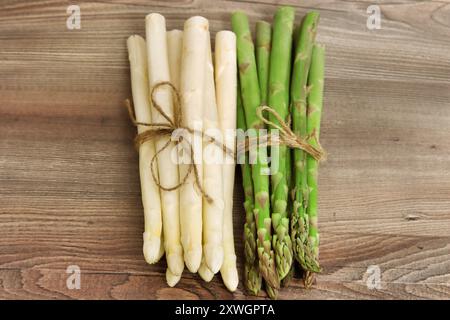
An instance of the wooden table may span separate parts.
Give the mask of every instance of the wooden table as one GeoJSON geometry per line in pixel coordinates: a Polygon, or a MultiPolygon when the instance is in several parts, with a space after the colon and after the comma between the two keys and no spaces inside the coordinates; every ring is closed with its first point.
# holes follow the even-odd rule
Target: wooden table
{"type": "MultiPolygon", "coordinates": [[[[230,28],[230,12],[239,9],[247,11],[253,24],[258,19],[270,19],[276,7],[271,1],[159,1],[135,0],[77,1],[81,8],[81,30],[68,30],[66,25],[68,1],[59,0],[3,0],[0,5],[0,298],[88,299],[247,298],[241,283],[235,294],[228,293],[218,276],[210,283],[202,282],[197,275],[186,272],[175,289],[165,285],[165,261],[151,267],[144,262],[142,251],[143,216],[140,195],[137,154],[131,143],[135,132],[122,105],[124,99],[130,96],[129,70],[125,39],[133,33],[144,34],[144,18],[147,13],[160,12],[167,17],[168,28],[180,28],[187,17],[200,14],[210,19],[212,33],[230,28]],[[78,265],[81,270],[81,289],[69,290],[66,285],[68,265],[78,265]]],[[[378,1],[382,12],[381,30],[367,29],[367,7],[375,1],[291,0],[285,2],[297,7],[298,16],[315,7],[322,15],[318,40],[327,46],[326,89],[322,141],[330,156],[320,170],[320,205],[321,259],[324,269],[313,290],[305,290],[300,279],[281,292],[280,298],[295,299],[450,298],[450,1],[378,1]],[[379,288],[369,288],[377,274],[378,267],[381,273],[379,288]]],[[[235,238],[241,280],[243,266],[241,188],[238,177],[235,195],[235,238]]]]}

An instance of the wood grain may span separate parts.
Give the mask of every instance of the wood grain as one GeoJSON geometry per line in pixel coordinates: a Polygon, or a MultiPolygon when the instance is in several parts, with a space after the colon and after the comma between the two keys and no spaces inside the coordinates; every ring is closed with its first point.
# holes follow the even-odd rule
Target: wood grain
{"type": "MultiPolygon", "coordinates": [[[[152,266],[145,264],[141,253],[143,222],[136,153],[131,144],[135,131],[129,122],[121,101],[130,96],[129,72],[125,41],[130,34],[144,34],[144,16],[155,10],[165,15],[169,28],[181,28],[184,20],[191,15],[201,14],[209,18],[212,32],[229,28],[230,11],[239,9],[247,11],[253,24],[258,19],[270,20],[276,5],[271,1],[153,1],[141,0],[77,1],[81,8],[81,30],[67,30],[66,23],[68,2],[60,0],[3,0],[0,7],[0,299],[248,299],[241,284],[235,294],[228,293],[218,276],[207,285],[197,275],[186,273],[176,288],[167,288],[164,277],[165,261],[152,266]],[[66,267],[77,264],[82,270],[81,290],[67,290],[66,267]]],[[[280,296],[285,299],[450,299],[450,38],[450,3],[446,1],[378,1],[382,11],[382,29],[373,31],[366,29],[367,8],[373,1],[291,0],[282,2],[295,6],[299,17],[312,8],[320,9],[321,17],[318,40],[327,46],[325,107],[321,138],[330,155],[320,172],[320,200],[321,258],[324,269],[313,290],[304,290],[301,281],[296,279],[280,296]],[[381,270],[381,289],[367,288],[367,267],[377,265],[381,270]]],[[[242,273],[242,235],[243,214],[240,181],[238,177],[235,194],[235,226],[239,269],[242,273]]]]}

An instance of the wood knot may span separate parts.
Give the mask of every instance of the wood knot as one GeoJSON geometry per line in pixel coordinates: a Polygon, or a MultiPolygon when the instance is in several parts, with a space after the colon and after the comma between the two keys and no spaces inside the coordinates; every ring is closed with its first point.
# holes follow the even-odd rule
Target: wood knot
{"type": "Polygon", "coordinates": [[[404,215],[404,219],[407,221],[416,221],[420,219],[421,217],[420,215],[413,213],[409,213],[404,215]]]}

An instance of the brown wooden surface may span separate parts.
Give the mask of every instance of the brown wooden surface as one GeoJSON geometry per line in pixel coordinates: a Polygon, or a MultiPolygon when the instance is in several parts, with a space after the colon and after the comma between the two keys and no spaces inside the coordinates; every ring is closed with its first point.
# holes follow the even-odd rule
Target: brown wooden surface
{"type": "MultiPolygon", "coordinates": [[[[144,34],[144,16],[155,10],[166,16],[169,28],[180,28],[187,17],[200,14],[209,18],[212,32],[230,28],[230,12],[239,8],[247,11],[252,21],[271,18],[276,6],[270,1],[160,1],[136,0],[80,1],[82,30],[66,30],[67,0],[32,1],[2,0],[0,6],[0,298],[88,299],[247,298],[241,283],[235,294],[228,293],[218,275],[209,285],[187,272],[175,289],[167,288],[164,277],[165,261],[153,266],[146,265],[141,252],[143,223],[139,184],[137,155],[131,143],[135,130],[129,122],[121,101],[130,96],[129,73],[125,39],[133,33],[144,34]],[[79,265],[82,272],[80,290],[67,290],[65,269],[72,264],[79,265]]],[[[281,292],[280,297],[297,299],[450,298],[450,1],[378,1],[382,10],[382,29],[371,31],[366,28],[366,7],[376,1],[292,0],[300,18],[310,8],[319,9],[322,15],[318,39],[327,46],[326,88],[322,140],[330,156],[320,170],[320,204],[321,258],[324,269],[314,289],[304,290],[300,279],[281,292]],[[367,268],[377,264],[382,270],[382,289],[373,291],[366,287],[367,268]]],[[[238,266],[242,273],[242,196],[238,178],[235,195],[235,225],[238,266]]]]}

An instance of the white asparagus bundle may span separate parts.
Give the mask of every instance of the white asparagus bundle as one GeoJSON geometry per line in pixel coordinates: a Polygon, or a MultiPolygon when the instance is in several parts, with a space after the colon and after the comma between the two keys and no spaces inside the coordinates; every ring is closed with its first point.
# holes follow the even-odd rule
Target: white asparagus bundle
{"type": "MultiPolygon", "coordinates": [[[[182,46],[183,32],[179,30],[172,30],[167,32],[167,49],[169,65],[170,77],[171,82],[177,90],[179,90],[180,76],[180,66],[181,62],[182,46]]],[[[170,287],[174,286],[181,280],[181,275],[176,275],[171,272],[170,268],[167,268],[166,273],[166,281],[170,287]]],[[[179,222],[179,217],[177,218],[178,222],[179,222]]],[[[184,261],[181,262],[184,264],[184,261]]]]}
{"type": "MultiPolygon", "coordinates": [[[[223,149],[205,139],[203,142],[203,185],[205,189],[212,201],[203,200],[203,247],[206,264],[212,273],[217,273],[220,269],[222,265],[224,256],[223,249],[223,233],[224,201],[222,171],[223,153],[223,149]]],[[[203,108],[203,128],[206,135],[211,136],[222,142],[217,111],[216,96],[214,80],[214,68],[212,60],[210,37],[208,32],[206,51],[205,78],[203,108]]]]}
{"type": "MultiPolygon", "coordinates": [[[[167,261],[166,280],[169,286],[174,286],[179,282],[185,263],[190,272],[197,272],[208,283],[220,269],[225,286],[231,291],[235,291],[238,283],[232,219],[234,176],[235,165],[233,157],[224,153],[220,147],[206,140],[202,142],[200,135],[189,133],[186,138],[191,144],[199,181],[213,201],[204,200],[193,171],[179,190],[168,191],[160,190],[153,179],[149,164],[156,150],[160,150],[170,138],[161,138],[143,143],[139,148],[140,173],[145,222],[144,243],[144,256],[148,263],[156,263],[166,251],[167,261]]],[[[137,122],[160,123],[168,122],[151,106],[150,91],[158,82],[170,82],[180,93],[183,114],[182,125],[216,138],[231,150],[235,150],[236,106],[236,41],[234,33],[223,30],[216,35],[215,71],[213,66],[208,20],[198,16],[188,19],[184,25],[184,31],[174,30],[166,32],[165,18],[158,14],[149,14],[146,19],[147,50],[145,40],[138,36],[131,36],[127,42],[129,53],[133,98],[137,122]]],[[[176,186],[189,170],[191,155],[185,143],[182,156],[176,153],[173,144],[157,155],[157,177],[163,186],[176,186]],[[181,161],[178,167],[177,156],[181,161]]],[[[173,119],[174,112],[171,88],[163,86],[155,94],[155,99],[167,115],[173,119]]],[[[138,133],[148,129],[144,126],[138,126],[138,133]]]]}
{"type": "MultiPolygon", "coordinates": [[[[230,31],[221,31],[216,34],[215,47],[215,69],[216,93],[218,112],[220,125],[224,139],[224,143],[230,150],[235,150],[235,137],[234,132],[236,128],[237,69],[236,60],[236,38],[234,33],[230,31]]],[[[233,195],[235,166],[234,159],[226,155],[226,161],[223,167],[223,186],[225,201],[223,233],[224,262],[220,271],[225,285],[232,293],[237,288],[238,282],[238,275],[236,265],[236,257],[234,245],[233,226],[233,221],[232,217],[233,209],[233,195]]]]}
{"type": "MultiPolygon", "coordinates": [[[[184,270],[183,251],[180,240],[179,199],[179,193],[178,189],[168,191],[160,189],[163,222],[164,238],[164,244],[168,269],[173,276],[180,276],[184,270]]],[[[150,89],[160,82],[166,81],[171,82],[169,67],[165,19],[162,15],[153,13],[146,16],[146,29],[149,83],[150,89]]],[[[176,147],[172,143],[158,154],[157,159],[160,184],[167,187],[176,186],[179,182],[178,165],[177,160],[172,158],[172,150],[176,147]]],[[[173,111],[172,91],[168,86],[163,86],[158,88],[154,95],[155,100],[166,114],[173,120],[173,111]]],[[[158,123],[169,123],[155,108],[151,108],[151,114],[153,122],[158,123]]],[[[162,137],[155,139],[155,146],[157,150],[161,150],[167,143],[171,137],[162,137]]]]}
{"type": "MultiPolygon", "coordinates": [[[[202,130],[202,114],[204,79],[204,71],[206,56],[206,48],[208,32],[208,20],[202,17],[196,16],[188,19],[184,25],[180,89],[183,112],[183,124],[191,129],[202,130]]],[[[192,171],[185,184],[180,187],[180,202],[183,206],[180,212],[181,234],[181,240],[184,251],[184,260],[188,269],[193,273],[197,272],[200,266],[202,257],[202,195],[195,183],[195,177],[192,171]]],[[[202,168],[201,164],[202,156],[202,148],[201,137],[190,135],[190,140],[192,144],[194,160],[197,167],[200,180],[202,179],[202,168]]],[[[188,171],[189,166],[185,164],[180,164],[180,177],[183,177],[188,171]]]]}
{"type": "MultiPolygon", "coordinates": [[[[162,244],[162,225],[160,195],[159,189],[153,180],[149,164],[155,153],[155,149],[153,141],[145,141],[139,148],[139,165],[142,200],[144,211],[144,218],[145,224],[143,238],[144,242],[143,247],[143,251],[146,262],[150,264],[155,263],[161,258],[164,253],[164,248],[162,244]]],[[[151,116],[149,98],[148,78],[147,71],[147,55],[145,41],[142,37],[136,35],[128,37],[127,44],[129,55],[133,102],[137,122],[151,123],[151,116]]],[[[144,126],[138,126],[138,133],[144,132],[148,128],[144,126]]]]}

